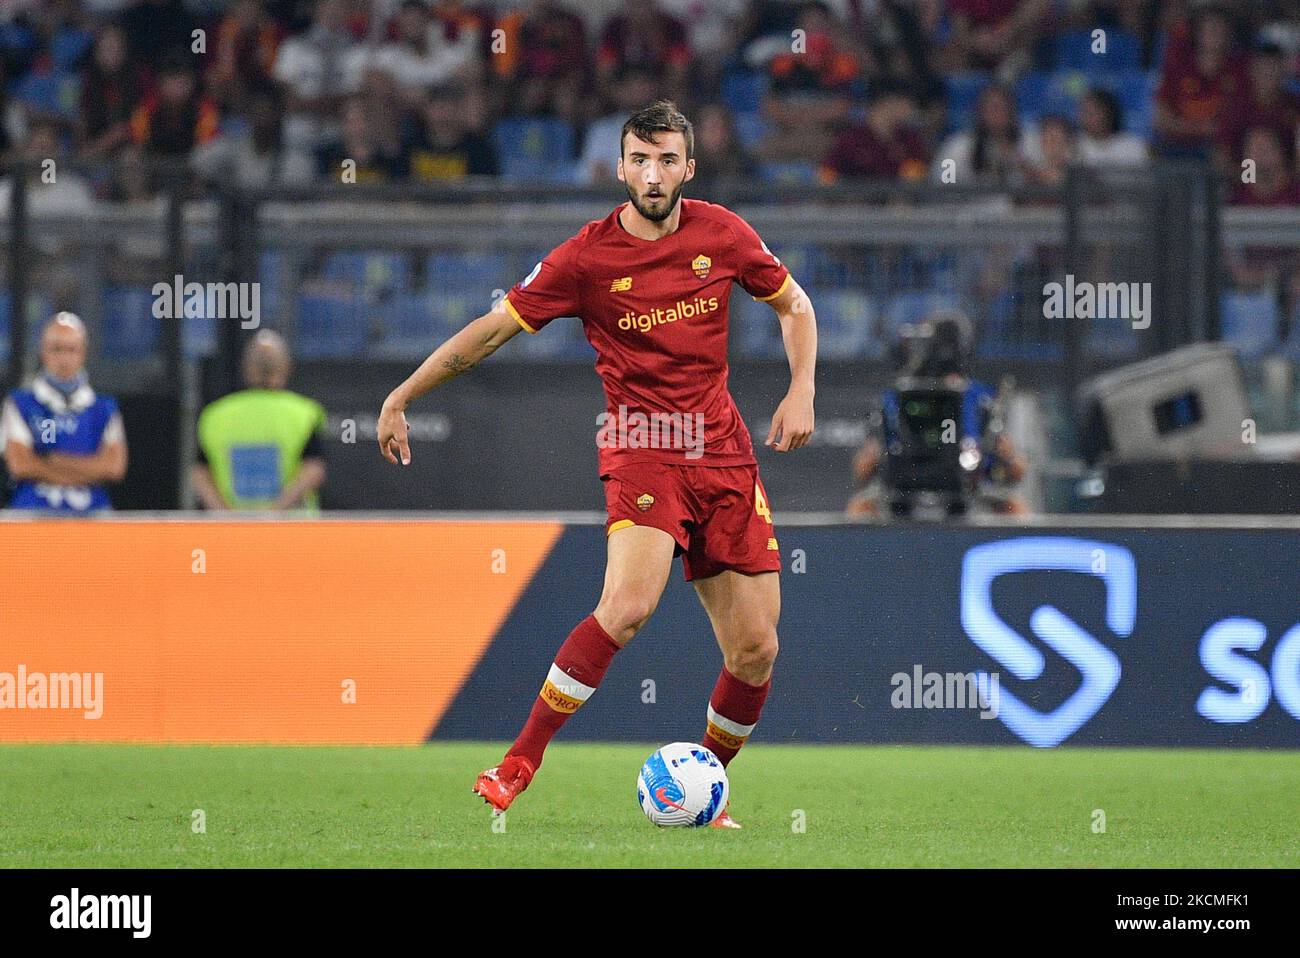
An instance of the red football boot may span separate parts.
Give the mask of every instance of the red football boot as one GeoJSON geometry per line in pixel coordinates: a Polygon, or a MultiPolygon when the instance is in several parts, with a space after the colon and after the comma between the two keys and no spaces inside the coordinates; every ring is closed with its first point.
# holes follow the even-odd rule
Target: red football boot
{"type": "Polygon", "coordinates": [[[708,827],[715,828],[720,828],[739,829],[743,827],[731,817],[728,812],[730,801],[719,815],[711,821],[708,827]]]}
{"type": "Polygon", "coordinates": [[[472,791],[500,812],[506,811],[516,797],[528,787],[535,773],[535,767],[521,756],[506,756],[498,766],[486,770],[479,775],[472,791]]]}

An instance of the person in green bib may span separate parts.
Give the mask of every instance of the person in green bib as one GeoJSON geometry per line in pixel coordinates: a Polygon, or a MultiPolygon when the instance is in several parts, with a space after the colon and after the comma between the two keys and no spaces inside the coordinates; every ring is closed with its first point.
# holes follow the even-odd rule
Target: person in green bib
{"type": "Polygon", "coordinates": [[[326,476],[323,435],[327,416],[322,404],[286,389],[292,366],[287,344],[277,332],[261,330],[248,345],[243,356],[243,373],[247,388],[216,400],[201,411],[198,423],[198,461],[192,469],[192,480],[198,497],[208,510],[239,510],[318,511],[318,492],[326,476]]]}

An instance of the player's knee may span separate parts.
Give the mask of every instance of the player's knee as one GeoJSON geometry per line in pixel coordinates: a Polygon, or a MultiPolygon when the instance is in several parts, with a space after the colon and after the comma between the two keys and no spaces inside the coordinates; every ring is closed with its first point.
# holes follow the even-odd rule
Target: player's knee
{"type": "Polygon", "coordinates": [[[613,639],[621,644],[625,644],[646,623],[653,613],[657,604],[654,598],[632,592],[603,597],[595,612],[595,616],[613,639]]]}
{"type": "Polygon", "coordinates": [[[779,643],[775,627],[763,627],[749,630],[739,636],[731,643],[726,663],[729,671],[743,680],[749,680],[757,684],[761,683],[771,671],[779,650],[779,643]]]}

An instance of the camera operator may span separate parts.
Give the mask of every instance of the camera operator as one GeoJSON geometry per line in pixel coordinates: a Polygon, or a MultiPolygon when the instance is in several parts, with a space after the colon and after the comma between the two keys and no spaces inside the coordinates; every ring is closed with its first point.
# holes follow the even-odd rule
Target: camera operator
{"type": "Polygon", "coordinates": [[[850,499],[848,515],[910,517],[921,508],[932,505],[950,516],[963,515],[973,506],[1002,515],[1027,515],[1027,503],[1010,489],[1024,477],[1026,464],[1005,432],[998,393],[992,386],[967,376],[972,337],[969,320],[956,310],[939,311],[917,326],[903,328],[891,351],[898,373],[894,386],[883,393],[872,434],[854,458],[854,478],[863,488],[850,499]]]}

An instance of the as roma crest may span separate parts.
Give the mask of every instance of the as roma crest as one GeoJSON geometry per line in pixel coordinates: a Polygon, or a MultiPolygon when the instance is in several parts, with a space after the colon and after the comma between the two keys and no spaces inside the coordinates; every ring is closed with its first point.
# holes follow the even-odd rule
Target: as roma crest
{"type": "Polygon", "coordinates": [[[701,279],[705,279],[709,275],[711,268],[711,259],[707,256],[703,254],[699,254],[691,263],[691,267],[696,276],[701,279]]]}

